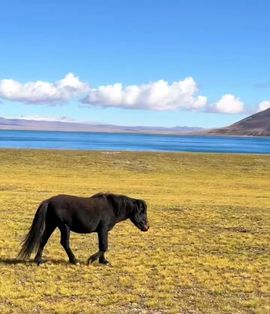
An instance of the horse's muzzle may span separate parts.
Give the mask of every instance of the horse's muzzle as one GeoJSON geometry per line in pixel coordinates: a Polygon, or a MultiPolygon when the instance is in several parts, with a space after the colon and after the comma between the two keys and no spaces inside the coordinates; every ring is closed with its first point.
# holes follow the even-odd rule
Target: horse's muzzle
{"type": "Polygon", "coordinates": [[[143,225],[141,229],[141,231],[145,232],[148,231],[149,227],[149,225],[143,225]]]}

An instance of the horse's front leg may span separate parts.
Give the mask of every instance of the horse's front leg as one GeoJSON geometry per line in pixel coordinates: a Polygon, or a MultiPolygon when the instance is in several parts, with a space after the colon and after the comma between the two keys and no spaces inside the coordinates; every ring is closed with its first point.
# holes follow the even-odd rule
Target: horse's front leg
{"type": "Polygon", "coordinates": [[[106,260],[105,255],[106,250],[107,252],[108,246],[108,230],[104,228],[98,232],[99,247],[99,251],[96,253],[90,256],[88,260],[88,264],[91,263],[92,263],[98,259],[99,259],[99,263],[103,264],[108,265],[110,264],[108,260],[106,260]]]}

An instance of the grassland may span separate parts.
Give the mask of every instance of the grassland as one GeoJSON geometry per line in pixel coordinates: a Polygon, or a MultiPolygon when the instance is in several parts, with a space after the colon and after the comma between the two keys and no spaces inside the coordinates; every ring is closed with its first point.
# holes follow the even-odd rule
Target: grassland
{"type": "Polygon", "coordinates": [[[270,234],[270,160],[269,156],[187,154],[82,152],[0,150],[0,313],[213,313],[270,313],[270,251],[269,246],[270,234]],[[60,193],[74,194],[84,196],[90,195],[99,191],[109,191],[145,199],[149,205],[149,221],[152,229],[143,234],[128,221],[119,224],[110,232],[108,257],[113,267],[108,267],[97,264],[86,266],[86,259],[97,250],[96,234],[86,235],[72,234],[71,245],[80,262],[78,266],[70,265],[59,241],[59,233],[55,232],[45,250],[46,263],[39,267],[30,262],[21,263],[15,260],[21,241],[29,227],[39,202],[47,197],[60,193]]]}

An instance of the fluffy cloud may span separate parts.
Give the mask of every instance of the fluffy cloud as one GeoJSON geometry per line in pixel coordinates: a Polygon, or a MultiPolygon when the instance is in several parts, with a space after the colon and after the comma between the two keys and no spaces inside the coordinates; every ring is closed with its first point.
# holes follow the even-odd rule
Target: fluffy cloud
{"type": "MultiPolygon", "coordinates": [[[[0,100],[6,100],[32,104],[55,105],[68,102],[73,99],[81,100],[80,102],[87,106],[113,107],[127,109],[140,109],[161,111],[182,109],[185,110],[200,110],[208,112],[213,112],[230,114],[241,113],[244,109],[244,105],[242,101],[233,95],[229,94],[223,96],[212,106],[207,104],[207,97],[198,95],[199,91],[198,85],[192,77],[188,77],[180,81],[170,83],[164,80],[155,81],[147,84],[123,86],[122,82],[110,85],[99,86],[91,89],[88,83],[80,81],[80,79],[71,72],[62,79],[53,83],[49,82],[41,81],[22,83],[12,79],[6,79],[0,80],[0,100]]],[[[259,104],[259,110],[263,110],[270,107],[270,101],[264,101],[259,104]]]]}
{"type": "Polygon", "coordinates": [[[81,82],[78,77],[71,73],[68,73],[63,79],[53,83],[46,82],[42,81],[30,82],[24,84],[12,79],[6,79],[0,80],[0,98],[7,100],[21,102],[31,104],[41,104],[54,105],[60,103],[66,102],[75,97],[78,97],[87,92],[89,88],[88,84],[81,82]]]}
{"type": "Polygon", "coordinates": [[[216,102],[212,110],[219,113],[234,114],[243,112],[244,108],[244,103],[238,98],[233,95],[229,94],[226,94],[221,97],[219,101],[216,102]]]}
{"type": "Polygon", "coordinates": [[[258,112],[261,111],[265,110],[269,108],[270,108],[270,101],[261,101],[263,102],[259,103],[258,108],[258,112]]]}
{"type": "Polygon", "coordinates": [[[125,87],[120,83],[111,85],[101,86],[100,87],[91,89],[88,95],[84,98],[82,102],[89,105],[96,105],[104,107],[119,107],[129,109],[142,109],[157,110],[161,111],[166,110],[174,110],[179,108],[183,109],[192,110],[200,109],[206,106],[207,102],[207,98],[204,96],[197,96],[198,91],[198,87],[193,78],[189,77],[181,81],[174,82],[170,85],[167,81],[161,80],[149,84],[137,85],[130,85],[125,87]]]}

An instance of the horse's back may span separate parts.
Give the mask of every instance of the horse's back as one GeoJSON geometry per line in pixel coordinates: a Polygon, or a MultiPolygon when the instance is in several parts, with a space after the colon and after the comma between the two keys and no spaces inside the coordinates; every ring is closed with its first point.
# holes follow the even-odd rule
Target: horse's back
{"type": "Polygon", "coordinates": [[[63,223],[69,226],[71,230],[76,231],[74,232],[88,233],[96,231],[100,223],[105,222],[111,220],[112,216],[112,211],[108,203],[101,199],[79,197],[70,195],[60,194],[61,195],[54,196],[48,200],[50,215],[52,218],[60,223],[63,223]]]}

